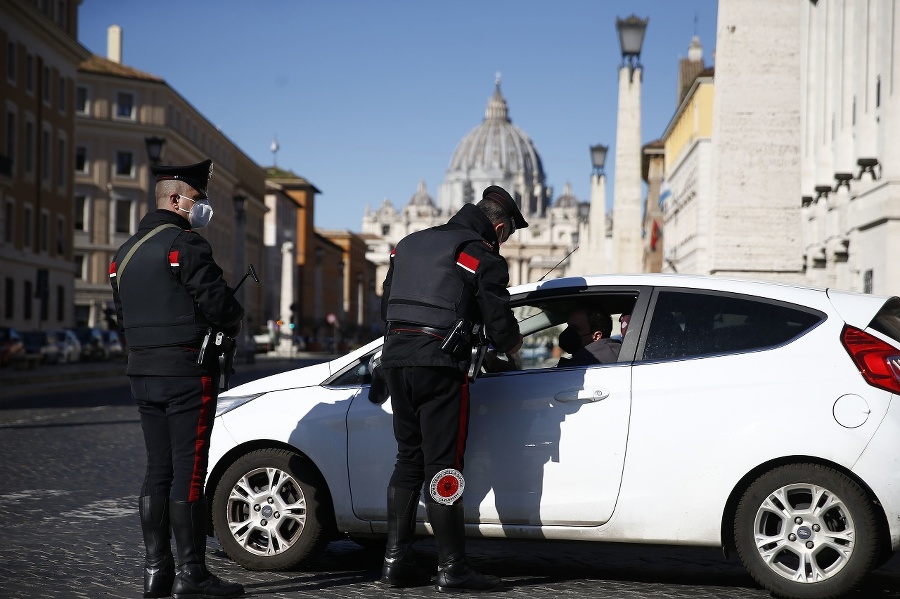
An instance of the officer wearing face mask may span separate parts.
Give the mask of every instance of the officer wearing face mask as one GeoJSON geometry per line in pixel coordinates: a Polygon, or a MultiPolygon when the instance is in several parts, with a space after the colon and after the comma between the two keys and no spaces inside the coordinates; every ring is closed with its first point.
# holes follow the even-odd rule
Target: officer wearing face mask
{"type": "Polygon", "coordinates": [[[498,577],[480,574],[468,566],[465,556],[465,534],[462,495],[464,487],[463,462],[469,419],[467,371],[471,347],[464,345],[460,351],[441,349],[453,325],[461,319],[484,325],[488,338],[499,353],[516,354],[522,345],[522,336],[509,304],[508,267],[499,248],[515,231],[528,226],[512,196],[500,186],[488,186],[477,204],[466,203],[446,224],[410,234],[397,244],[383,288],[382,316],[388,324],[381,362],[390,395],[398,453],[387,491],[388,535],[381,582],[394,587],[428,585],[432,575],[419,567],[410,547],[414,538],[417,507],[424,482],[424,501],[438,550],[438,567],[435,587],[439,592],[489,591],[502,585],[498,577]]]}
{"type": "Polygon", "coordinates": [[[120,246],[108,270],[119,323],[128,345],[127,373],[140,415],[147,456],[147,467],[139,502],[139,515],[145,544],[144,597],[234,597],[244,594],[242,585],[222,581],[205,568],[207,508],[203,487],[207,471],[209,445],[218,390],[217,360],[199,364],[197,359],[202,338],[210,326],[234,338],[240,330],[243,310],[225,281],[207,240],[194,230],[208,225],[213,213],[206,189],[213,169],[211,159],[189,166],[156,166],[156,210],[142,217],[137,233],[120,246]],[[170,546],[170,528],[175,538],[177,562],[170,546]]]}
{"type": "Polygon", "coordinates": [[[610,315],[588,307],[576,307],[570,312],[567,322],[567,328],[562,331],[559,336],[559,345],[562,350],[571,355],[570,358],[561,357],[557,367],[574,366],[583,366],[616,362],[621,348],[621,342],[610,338],[612,327],[612,320],[610,315]]]}

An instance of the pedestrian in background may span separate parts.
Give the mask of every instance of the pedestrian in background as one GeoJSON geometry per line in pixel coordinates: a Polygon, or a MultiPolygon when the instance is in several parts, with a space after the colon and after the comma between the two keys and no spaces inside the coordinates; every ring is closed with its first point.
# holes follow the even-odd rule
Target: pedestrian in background
{"type": "Polygon", "coordinates": [[[139,501],[139,514],[145,545],[144,597],[237,597],[245,591],[240,584],[223,582],[206,569],[207,506],[204,489],[219,380],[217,355],[210,351],[202,364],[197,362],[202,340],[210,327],[234,338],[240,333],[243,311],[224,279],[207,240],[193,230],[207,226],[213,213],[206,190],[212,171],[211,159],[193,165],[156,167],[156,210],[143,216],[137,232],[117,250],[109,271],[118,320],[128,344],[127,374],[130,378],[132,394],[139,410],[147,454],[147,467],[139,501]],[[176,567],[170,544],[170,528],[174,535],[178,559],[176,567]]]}
{"type": "Polygon", "coordinates": [[[423,482],[429,487],[424,500],[438,549],[438,569],[435,586],[438,591],[493,590],[502,584],[498,577],[479,574],[466,564],[463,497],[464,482],[462,471],[469,416],[467,372],[471,355],[471,343],[461,342],[447,353],[441,349],[444,340],[458,321],[484,325],[487,337],[497,351],[513,354],[519,351],[523,340],[509,304],[507,264],[498,249],[516,230],[528,226],[511,195],[500,186],[489,186],[478,205],[466,204],[446,224],[414,233],[401,240],[393,253],[383,289],[382,312],[387,328],[381,363],[391,396],[394,430],[398,446],[397,459],[387,492],[388,538],[381,581],[392,586],[416,586],[430,583],[431,575],[416,564],[410,546],[414,538],[416,512],[423,482]]]}

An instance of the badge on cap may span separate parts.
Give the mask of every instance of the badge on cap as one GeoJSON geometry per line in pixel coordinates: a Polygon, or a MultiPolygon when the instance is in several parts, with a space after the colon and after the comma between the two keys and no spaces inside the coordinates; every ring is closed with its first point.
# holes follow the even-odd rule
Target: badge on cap
{"type": "Polygon", "coordinates": [[[437,473],[430,482],[430,493],[432,498],[438,503],[444,505],[451,505],[461,497],[465,487],[465,482],[461,472],[455,469],[444,469],[437,473]]]}

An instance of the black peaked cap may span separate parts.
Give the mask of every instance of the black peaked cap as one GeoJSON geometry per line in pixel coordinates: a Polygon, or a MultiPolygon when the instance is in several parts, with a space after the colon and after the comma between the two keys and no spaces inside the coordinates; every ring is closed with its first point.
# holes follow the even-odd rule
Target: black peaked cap
{"type": "Polygon", "coordinates": [[[183,166],[152,166],[151,171],[156,177],[157,182],[165,180],[180,180],[187,183],[206,196],[208,183],[213,171],[213,164],[210,158],[199,163],[183,166]]]}
{"type": "Polygon", "coordinates": [[[514,222],[516,229],[523,229],[528,227],[528,224],[521,213],[515,201],[509,193],[501,187],[496,185],[493,185],[486,188],[483,193],[483,199],[490,199],[500,204],[504,209],[507,214],[514,222]]]}

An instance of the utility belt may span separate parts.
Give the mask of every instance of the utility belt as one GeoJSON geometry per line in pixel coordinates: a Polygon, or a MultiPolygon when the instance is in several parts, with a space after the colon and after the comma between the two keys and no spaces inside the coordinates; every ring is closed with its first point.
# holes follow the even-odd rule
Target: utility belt
{"type": "Polygon", "coordinates": [[[471,381],[477,376],[483,357],[483,349],[486,345],[483,325],[462,318],[457,320],[450,329],[443,329],[416,324],[392,321],[388,323],[387,334],[416,333],[429,335],[441,339],[440,349],[445,354],[461,362],[469,362],[469,377],[471,381]]]}
{"type": "Polygon", "coordinates": [[[233,364],[236,351],[236,340],[220,331],[208,328],[201,345],[197,358],[197,363],[209,368],[219,370],[219,391],[227,391],[230,387],[230,376],[234,373],[233,364]]]}

